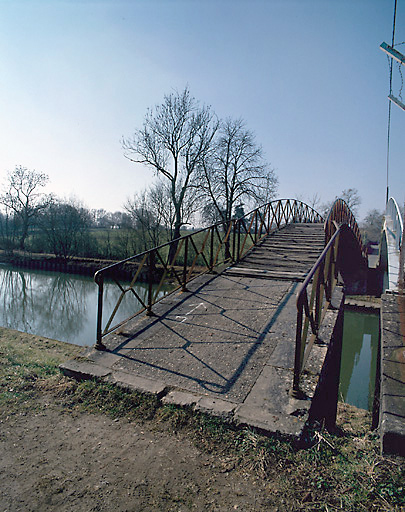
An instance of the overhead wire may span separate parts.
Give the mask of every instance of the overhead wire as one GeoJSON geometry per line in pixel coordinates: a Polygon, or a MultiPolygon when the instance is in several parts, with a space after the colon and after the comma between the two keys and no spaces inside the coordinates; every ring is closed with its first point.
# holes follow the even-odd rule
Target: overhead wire
{"type": "Polygon", "coordinates": [[[401,63],[397,63],[398,65],[398,70],[400,77],[400,87],[398,95],[399,98],[402,102],[402,93],[404,85],[404,81],[402,71],[402,67],[401,63]]]}
{"type": "MultiPolygon", "coordinates": [[[[389,99],[388,104],[388,118],[387,141],[387,161],[386,178],[387,182],[386,195],[386,203],[388,203],[389,197],[389,168],[390,146],[390,138],[391,116],[391,102],[389,99]]],[[[397,4],[397,0],[394,0],[394,12],[393,19],[392,42],[392,48],[394,47],[395,41],[395,32],[396,18],[397,4]]],[[[389,80],[390,87],[390,91],[389,93],[391,97],[392,92],[392,78],[393,60],[391,57],[390,62],[390,82],[389,80]]]]}

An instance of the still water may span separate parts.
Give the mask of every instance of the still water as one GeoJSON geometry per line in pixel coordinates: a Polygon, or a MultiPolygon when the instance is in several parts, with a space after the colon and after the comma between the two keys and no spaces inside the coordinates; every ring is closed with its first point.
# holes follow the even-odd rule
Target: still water
{"type": "MultiPolygon", "coordinates": [[[[0,263],[0,325],[9,328],[58,340],[85,346],[95,344],[98,292],[98,286],[93,282],[93,277],[33,270],[25,271],[0,263]]],[[[104,286],[104,301],[103,322],[107,320],[117,301],[120,291],[115,284],[106,282],[104,286]]],[[[130,316],[139,309],[139,303],[132,293],[127,293],[121,305],[113,323],[116,324],[130,316]]],[[[139,296],[144,300],[147,292],[147,284],[139,284],[135,289],[139,296]]]]}
{"type": "Polygon", "coordinates": [[[340,382],[340,395],[342,400],[357,407],[371,411],[373,406],[379,333],[379,317],[378,313],[364,311],[360,312],[354,310],[346,309],[344,314],[343,342],[341,363],[340,382]]]}

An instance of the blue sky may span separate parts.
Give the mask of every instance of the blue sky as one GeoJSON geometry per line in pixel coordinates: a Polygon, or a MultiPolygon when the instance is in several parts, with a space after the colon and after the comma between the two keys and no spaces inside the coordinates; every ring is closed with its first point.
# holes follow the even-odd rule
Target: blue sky
{"type": "MultiPolygon", "coordinates": [[[[387,57],[378,47],[382,41],[391,42],[394,0],[134,0],[130,1],[96,0],[66,1],[0,0],[0,183],[4,182],[7,171],[19,165],[44,172],[50,176],[49,190],[62,197],[75,196],[90,208],[120,209],[127,198],[149,184],[154,178],[151,171],[124,158],[120,140],[142,125],[146,109],[162,101],[164,94],[189,86],[191,93],[203,104],[210,104],[220,117],[242,117],[256,136],[279,179],[279,197],[298,197],[308,199],[316,193],[326,202],[347,188],[357,188],[362,198],[361,217],[372,208],[384,209],[386,182],[386,159],[389,75],[387,57]]],[[[391,129],[390,188],[399,203],[405,200],[405,113],[393,104],[391,129]]],[[[405,0],[398,0],[396,43],[405,42],[405,0]]],[[[394,95],[399,94],[400,74],[394,67],[394,95]]],[[[397,49],[405,53],[404,44],[397,49]]]]}

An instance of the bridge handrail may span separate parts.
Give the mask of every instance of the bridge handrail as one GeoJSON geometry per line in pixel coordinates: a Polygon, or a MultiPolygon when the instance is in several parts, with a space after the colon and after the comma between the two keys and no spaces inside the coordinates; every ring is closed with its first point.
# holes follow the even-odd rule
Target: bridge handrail
{"type": "Polygon", "coordinates": [[[95,347],[101,350],[105,348],[102,342],[103,337],[146,309],[147,314],[152,314],[152,306],[161,299],[160,293],[165,282],[170,278],[175,284],[172,291],[180,288],[185,292],[187,283],[198,276],[211,271],[220,265],[236,263],[267,235],[288,223],[303,222],[323,222],[322,216],[307,204],[295,199],[280,199],[263,205],[253,210],[241,218],[233,219],[227,223],[221,222],[186,235],[108,266],[96,272],[94,279],[98,286],[97,339],[95,347]],[[120,296],[104,328],[102,324],[104,296],[104,279],[109,276],[120,289],[120,296]],[[115,325],[111,325],[125,295],[130,292],[137,298],[141,306],[131,317],[115,325]],[[134,274],[129,285],[122,282],[117,272],[129,264],[133,266],[134,274]],[[134,288],[140,277],[146,278],[148,286],[146,297],[140,297],[134,288]],[[153,289],[153,286],[160,271],[157,289],[153,289]],[[159,272],[157,267],[160,263],[159,272]]]}
{"type": "Polygon", "coordinates": [[[337,282],[338,273],[337,262],[340,236],[343,225],[347,225],[354,235],[363,256],[366,257],[360,230],[356,220],[348,205],[343,199],[339,198],[334,202],[324,223],[325,235],[325,247],[322,253],[302,284],[297,294],[297,316],[296,339],[293,386],[292,391],[293,396],[300,396],[301,392],[299,387],[300,377],[304,369],[313,345],[318,338],[321,325],[332,298],[333,291],[337,282]],[[311,282],[312,284],[309,300],[308,298],[308,289],[311,282]],[[310,328],[312,334],[307,342],[310,328]]]}
{"type": "Polygon", "coordinates": [[[394,236],[396,249],[400,251],[401,246],[402,242],[403,230],[403,223],[401,213],[398,205],[396,201],[393,197],[390,197],[387,203],[386,207],[385,220],[385,224],[394,236]],[[389,217],[388,223],[387,222],[387,217],[389,217]],[[386,225],[389,223],[389,226],[386,225]]]}
{"type": "Polygon", "coordinates": [[[297,312],[296,343],[295,349],[294,372],[292,395],[298,398],[302,395],[300,388],[300,378],[305,366],[314,343],[318,338],[323,319],[330,304],[333,292],[336,285],[338,275],[337,262],[339,242],[341,232],[341,228],[336,221],[331,221],[330,230],[335,229],[326,246],[297,292],[297,300],[296,298],[297,312]],[[308,289],[311,282],[312,285],[309,299],[308,297],[308,289]],[[310,328],[311,333],[308,343],[307,340],[310,328]]]}
{"type": "Polygon", "coordinates": [[[333,204],[325,221],[325,246],[328,242],[335,231],[334,222],[335,222],[339,225],[343,224],[347,224],[351,229],[355,236],[359,245],[360,246],[364,254],[361,232],[353,213],[350,208],[344,200],[338,197],[333,204]]]}

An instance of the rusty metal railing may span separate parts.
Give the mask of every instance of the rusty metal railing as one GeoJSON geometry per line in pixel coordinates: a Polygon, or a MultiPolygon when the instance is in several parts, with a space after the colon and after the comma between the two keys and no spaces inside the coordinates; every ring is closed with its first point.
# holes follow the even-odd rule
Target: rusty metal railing
{"type": "Polygon", "coordinates": [[[303,394],[300,388],[300,378],[307,362],[314,343],[318,340],[321,326],[332,299],[333,292],[338,278],[338,257],[341,229],[344,224],[350,227],[363,253],[360,230],[353,214],[348,206],[342,199],[337,199],[333,205],[324,224],[326,245],[322,253],[302,284],[298,292],[296,301],[297,312],[296,340],[292,396],[299,398],[303,394]]]}
{"type": "Polygon", "coordinates": [[[239,219],[234,219],[227,223],[219,223],[186,235],[167,243],[131,257],[99,270],[94,277],[98,287],[97,338],[95,347],[101,350],[106,349],[102,341],[104,336],[120,327],[124,323],[144,311],[149,315],[153,315],[153,305],[160,300],[161,291],[166,282],[170,282],[172,291],[179,289],[186,291],[188,282],[200,275],[209,272],[222,265],[236,263],[267,235],[289,223],[303,223],[322,222],[323,218],[312,208],[301,201],[290,199],[280,199],[261,206],[239,219]],[[103,327],[104,282],[106,278],[113,279],[120,291],[119,297],[105,325],[103,327]],[[127,293],[134,296],[140,306],[131,317],[114,325],[114,319],[127,293]],[[140,282],[147,282],[146,300],[137,293],[135,285],[140,282]]]}
{"type": "Polygon", "coordinates": [[[360,229],[354,216],[352,212],[346,202],[342,199],[337,199],[333,204],[325,221],[325,246],[329,241],[335,231],[335,222],[339,226],[342,224],[347,224],[351,229],[357,240],[359,247],[363,248],[362,243],[362,238],[361,234],[360,229]]]}
{"type": "Polygon", "coordinates": [[[297,317],[293,388],[292,389],[292,396],[299,398],[302,394],[300,387],[300,378],[305,366],[312,348],[319,336],[320,329],[327,310],[331,302],[332,295],[336,284],[338,275],[337,262],[340,233],[340,228],[336,225],[336,229],[322,253],[302,284],[297,296],[297,317]]]}

